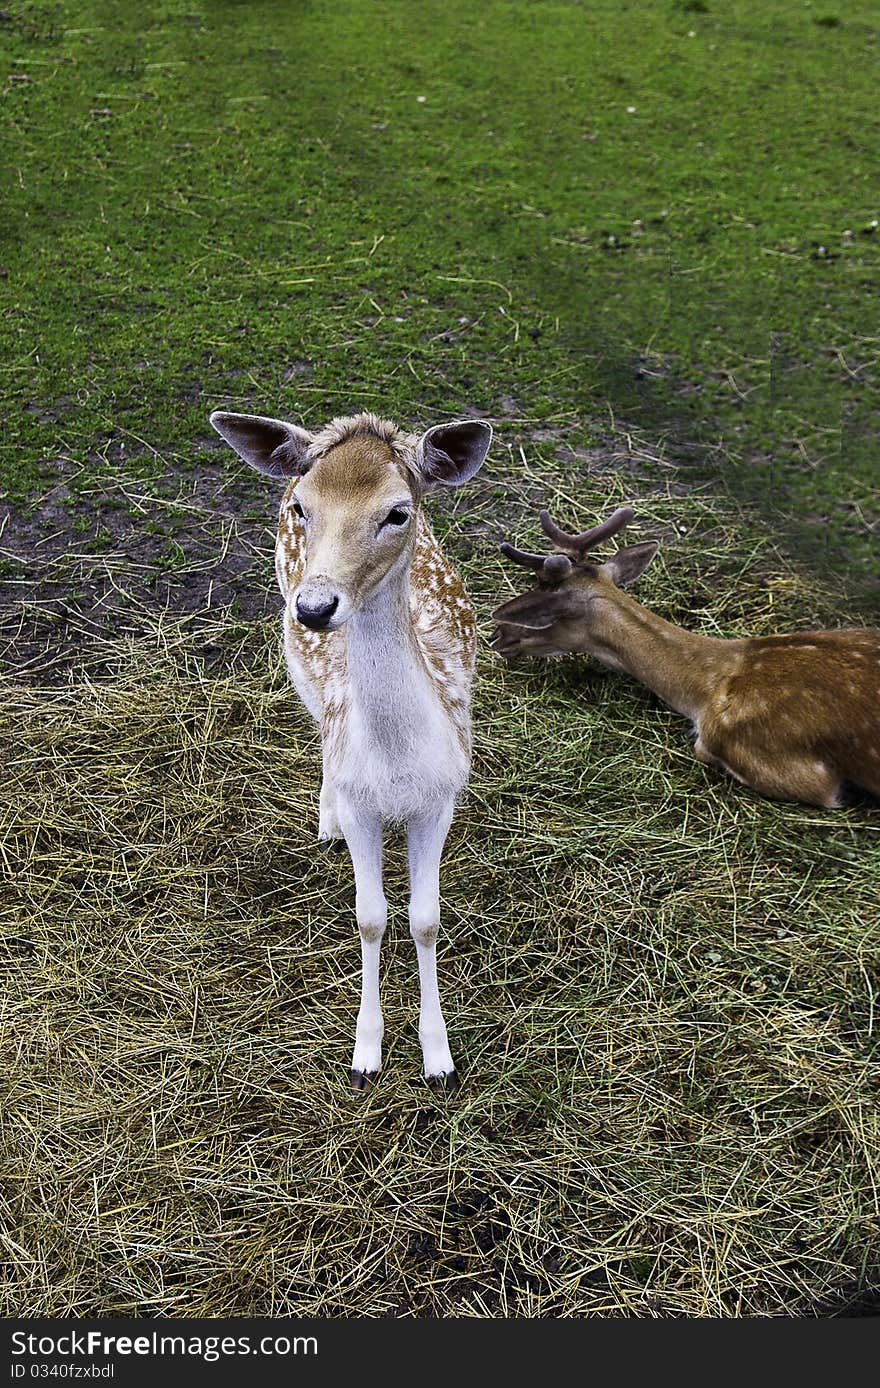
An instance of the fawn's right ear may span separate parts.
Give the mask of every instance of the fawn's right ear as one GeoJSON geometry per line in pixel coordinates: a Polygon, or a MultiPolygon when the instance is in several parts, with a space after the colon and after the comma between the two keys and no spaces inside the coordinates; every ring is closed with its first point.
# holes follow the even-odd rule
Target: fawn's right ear
{"type": "Polygon", "coordinates": [[[314,436],[297,425],[270,418],[215,410],[210,416],[210,422],[215,429],[252,468],[273,478],[286,479],[303,474],[308,468],[307,450],[314,436]]]}

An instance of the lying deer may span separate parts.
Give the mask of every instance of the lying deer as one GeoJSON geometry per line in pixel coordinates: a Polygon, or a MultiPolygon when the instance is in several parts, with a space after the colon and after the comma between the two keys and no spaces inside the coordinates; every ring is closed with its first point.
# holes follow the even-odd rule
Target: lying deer
{"type": "Polygon", "coordinates": [[[604,562],[591,559],[590,552],[633,520],[633,510],[620,507],[608,520],[581,534],[566,534],[541,510],[540,524],[559,552],[546,556],[524,552],[504,543],[501,552],[538,575],[535,589],[500,606],[493,614],[498,625],[491,642],[505,657],[583,652],[638,679],[677,712],[692,720],[696,732],[695,753],[700,761],[721,769],[767,797],[841,808],[849,785],[880,798],[880,629],[856,629],[809,632],[726,640],[695,634],[663,620],[620,590],[643,574],[658,550],[658,541],[647,541],[619,550],[604,562]]]}
{"type": "Polygon", "coordinates": [[[407,827],[410,886],[409,921],[417,952],[421,993],[419,1034],[426,1078],[454,1088],[454,1069],[437,988],[436,945],[439,923],[439,863],[456,801],[467,781],[470,757],[470,690],[476,651],[475,616],[459,577],[441,549],[420,506],[425,492],[436,486],[457,486],[474,475],[484,460],[493,434],[488,424],[475,420],[434,426],[419,437],[371,414],[335,419],[316,434],[279,420],[217,411],[210,422],[250,466],[284,482],[275,555],[277,578],[286,604],[283,622],[285,652],[291,680],[322,732],[323,778],[319,803],[318,840],[344,836],[351,856],[356,884],[356,914],[362,946],[362,990],[351,1069],[354,1089],[361,1089],[380,1068],[383,1024],[379,998],[380,947],[388,914],[382,879],[383,825],[396,821],[407,827]]]}

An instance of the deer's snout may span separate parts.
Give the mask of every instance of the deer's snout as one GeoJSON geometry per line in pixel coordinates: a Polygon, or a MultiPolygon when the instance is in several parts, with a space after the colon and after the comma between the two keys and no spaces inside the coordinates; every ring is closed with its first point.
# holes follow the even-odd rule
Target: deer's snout
{"type": "Polygon", "coordinates": [[[298,620],[307,627],[318,630],[328,628],[333,622],[333,618],[338,612],[340,601],[339,594],[334,591],[326,579],[315,579],[302,584],[297,593],[295,601],[295,611],[298,620]]]}

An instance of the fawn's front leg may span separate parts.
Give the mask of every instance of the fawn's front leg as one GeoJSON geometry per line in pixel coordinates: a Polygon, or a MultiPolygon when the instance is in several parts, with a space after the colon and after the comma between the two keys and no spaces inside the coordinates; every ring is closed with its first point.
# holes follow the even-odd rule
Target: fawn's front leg
{"type": "Polygon", "coordinates": [[[379,997],[379,971],[381,943],[387,924],[387,906],[382,883],[382,822],[378,817],[357,806],[337,792],[336,805],[340,825],[348,846],[354,870],[356,893],[356,913],[362,949],[362,989],[351,1068],[352,1087],[362,1090],[380,1069],[381,1049],[384,1027],[379,997]]]}
{"type": "Polygon", "coordinates": [[[410,884],[409,922],[417,953],[420,979],[420,1010],[419,1037],[423,1053],[424,1072],[427,1079],[443,1083],[449,1089],[455,1088],[457,1083],[439,998],[436,964],[436,945],[440,916],[439,893],[439,868],[441,855],[452,817],[454,803],[451,799],[430,815],[411,821],[408,827],[408,849],[410,884]]]}

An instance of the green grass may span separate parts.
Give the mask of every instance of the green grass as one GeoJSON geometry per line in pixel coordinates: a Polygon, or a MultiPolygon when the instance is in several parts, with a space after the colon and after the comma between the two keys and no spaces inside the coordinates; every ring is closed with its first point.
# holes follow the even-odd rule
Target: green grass
{"type": "Polygon", "coordinates": [[[197,466],[207,407],[222,401],[285,410],[311,423],[354,405],[377,405],[394,415],[432,419],[472,404],[499,416],[575,424],[587,440],[594,420],[613,416],[692,445],[691,466],[764,503],[800,550],[859,577],[871,569],[876,512],[877,352],[877,116],[873,79],[879,28],[873,7],[845,0],[831,11],[786,0],[721,4],[459,4],[152,4],[137,12],[68,0],[61,4],[13,4],[0,28],[6,59],[5,121],[14,177],[4,199],[8,354],[3,471],[14,497],[31,497],[37,474],[51,478],[59,452],[99,470],[109,447],[124,446],[148,481],[159,469],[197,466]]]}
{"type": "Polygon", "coordinates": [[[347,856],[314,853],[318,747],[279,666],[270,552],[274,497],[211,434],[206,414],[220,404],[320,424],[334,413],[369,407],[415,426],[481,410],[496,424],[496,445],[480,478],[431,514],[470,583],[481,621],[518,579],[497,558],[498,538],[535,539],[539,503],[573,525],[626,500],[665,548],[639,590],[663,615],[720,635],[877,619],[877,599],[877,19],[860,3],[404,3],[16,3],[0,16],[7,183],[0,208],[2,642],[7,673],[0,689],[3,1008],[3,1303],[6,1315],[823,1315],[876,1302],[880,842],[876,814],[767,804],[695,763],[682,722],[629,682],[578,661],[506,670],[483,648],[476,687],[474,777],[445,856],[442,987],[463,1093],[442,1103],[419,1080],[414,957],[402,923],[403,863],[391,857],[392,930],[385,953],[386,1070],[360,1104],[346,1090],[360,967],[347,856]]]}

